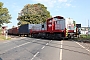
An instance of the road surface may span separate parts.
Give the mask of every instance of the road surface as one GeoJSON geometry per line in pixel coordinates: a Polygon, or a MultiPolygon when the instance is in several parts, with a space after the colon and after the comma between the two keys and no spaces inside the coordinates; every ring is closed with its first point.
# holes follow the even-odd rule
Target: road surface
{"type": "Polygon", "coordinates": [[[30,38],[24,37],[26,38],[18,38],[13,40],[2,42],[0,42],[0,60],[90,60],[90,49],[88,47],[90,47],[90,45],[89,43],[87,48],[86,44],[82,43],[83,42],[70,41],[60,40],[62,41],[55,40],[39,39],[34,38],[30,38]]]}

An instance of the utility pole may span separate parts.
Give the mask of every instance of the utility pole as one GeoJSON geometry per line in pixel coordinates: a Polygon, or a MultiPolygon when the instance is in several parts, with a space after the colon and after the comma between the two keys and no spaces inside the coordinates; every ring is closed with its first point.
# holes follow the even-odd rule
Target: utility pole
{"type": "Polygon", "coordinates": [[[89,18],[88,20],[88,36],[89,34],[89,18]]]}

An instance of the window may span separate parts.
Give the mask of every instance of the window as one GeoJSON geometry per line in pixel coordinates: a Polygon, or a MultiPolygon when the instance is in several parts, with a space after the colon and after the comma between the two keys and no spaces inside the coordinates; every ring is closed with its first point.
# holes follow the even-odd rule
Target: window
{"type": "Polygon", "coordinates": [[[42,25],[42,28],[44,28],[44,25],[42,25]]]}

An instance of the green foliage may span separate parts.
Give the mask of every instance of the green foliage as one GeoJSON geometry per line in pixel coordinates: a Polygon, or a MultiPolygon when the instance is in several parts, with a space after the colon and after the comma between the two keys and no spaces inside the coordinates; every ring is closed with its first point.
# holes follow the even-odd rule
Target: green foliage
{"type": "Polygon", "coordinates": [[[85,35],[87,34],[83,35],[80,35],[81,38],[89,38],[90,40],[90,35],[85,35]]]}
{"type": "Polygon", "coordinates": [[[74,20],[73,22],[74,26],[76,26],[76,22],[74,20]]]}
{"type": "Polygon", "coordinates": [[[88,41],[86,40],[90,41],[90,35],[85,35],[87,34],[83,35],[80,35],[80,37],[75,39],[76,40],[81,41],[79,40],[84,41],[88,41]]]}
{"type": "Polygon", "coordinates": [[[2,23],[10,23],[11,15],[10,16],[9,12],[7,8],[3,8],[3,4],[4,3],[0,2],[0,26],[4,24],[2,23]]]}
{"type": "Polygon", "coordinates": [[[0,35],[0,40],[10,40],[12,39],[9,37],[6,39],[7,38],[3,35],[0,35]]]}
{"type": "Polygon", "coordinates": [[[50,14],[50,13],[51,12],[47,11],[47,7],[46,7],[42,4],[39,3],[35,4],[28,4],[24,6],[24,7],[19,14],[19,15],[17,19],[19,21],[18,25],[23,24],[30,24],[28,23],[33,24],[43,23],[47,20],[46,19],[51,17],[50,14]]]}
{"type": "Polygon", "coordinates": [[[2,33],[2,29],[0,27],[0,36],[2,33]]]}

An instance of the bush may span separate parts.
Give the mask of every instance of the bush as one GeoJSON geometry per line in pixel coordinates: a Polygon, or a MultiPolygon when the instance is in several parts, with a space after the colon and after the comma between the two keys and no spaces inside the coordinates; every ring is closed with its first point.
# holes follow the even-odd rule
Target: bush
{"type": "Polygon", "coordinates": [[[85,39],[86,39],[90,40],[90,35],[80,35],[80,38],[85,39]]]}

